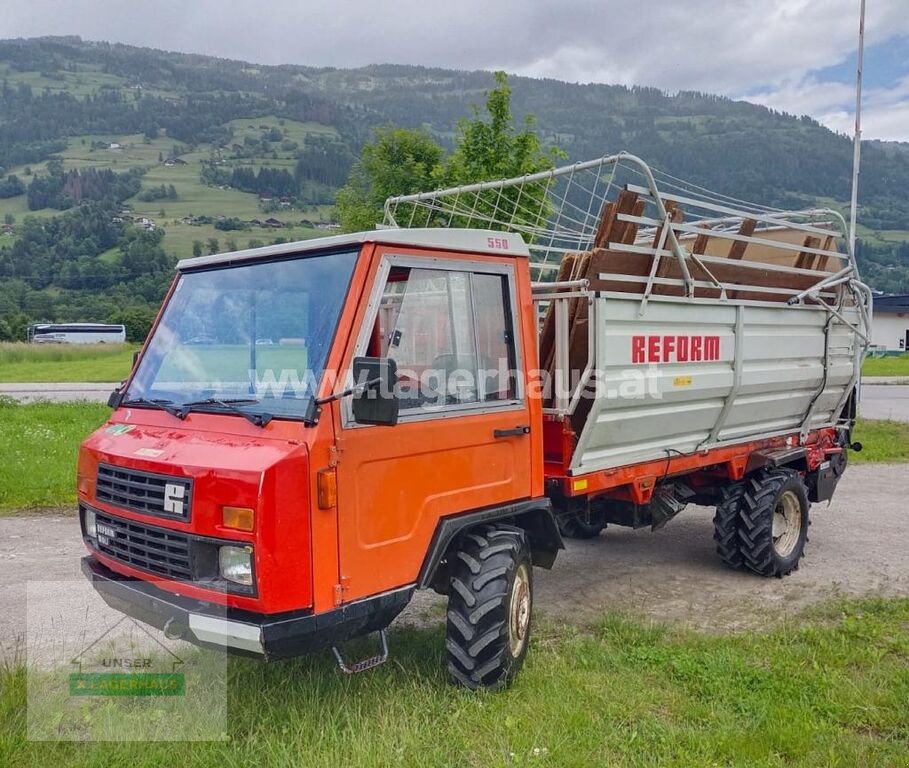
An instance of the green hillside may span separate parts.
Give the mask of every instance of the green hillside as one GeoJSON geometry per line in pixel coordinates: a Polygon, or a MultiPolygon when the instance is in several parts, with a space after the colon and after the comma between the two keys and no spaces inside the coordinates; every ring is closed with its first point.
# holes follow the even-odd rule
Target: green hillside
{"type": "MultiPolygon", "coordinates": [[[[262,65],[67,38],[0,41],[0,338],[18,338],[26,322],[38,319],[97,320],[132,313],[132,323],[141,325],[163,293],[176,258],[316,236],[332,226],[334,197],[372,128],[390,123],[411,127],[425,125],[442,144],[450,147],[458,122],[493,84],[491,74],[387,65],[348,70],[262,65]]],[[[820,202],[844,207],[850,191],[851,142],[808,118],[785,115],[754,105],[699,93],[666,94],[654,89],[566,83],[515,77],[510,79],[516,116],[533,113],[542,139],[580,161],[626,148],[661,169],[723,193],[770,205],[801,206],[820,202]]],[[[864,146],[860,219],[863,275],[880,290],[909,291],[909,152],[906,145],[874,141],[864,146]]]]}

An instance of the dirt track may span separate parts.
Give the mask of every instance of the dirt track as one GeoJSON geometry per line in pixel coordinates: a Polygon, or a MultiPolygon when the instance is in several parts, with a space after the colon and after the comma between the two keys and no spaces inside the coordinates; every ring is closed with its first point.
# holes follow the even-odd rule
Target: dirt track
{"type": "MultiPolygon", "coordinates": [[[[817,602],[839,596],[880,595],[909,597],[909,465],[850,466],[832,504],[814,505],[807,555],[799,571],[782,580],[761,578],[724,569],[715,554],[712,538],[712,509],[690,507],[658,534],[610,527],[597,541],[570,541],[551,572],[536,571],[536,611],[550,618],[578,622],[591,620],[612,608],[660,621],[679,621],[695,627],[721,631],[764,626],[817,602]]],[[[82,581],[78,563],[83,551],[74,515],[46,515],[0,518],[0,646],[7,653],[24,631],[26,581],[82,581]]],[[[401,620],[440,622],[442,599],[432,593],[420,593],[401,620]]],[[[48,598],[40,613],[58,618],[54,625],[65,628],[74,600],[63,589],[48,598]]]]}

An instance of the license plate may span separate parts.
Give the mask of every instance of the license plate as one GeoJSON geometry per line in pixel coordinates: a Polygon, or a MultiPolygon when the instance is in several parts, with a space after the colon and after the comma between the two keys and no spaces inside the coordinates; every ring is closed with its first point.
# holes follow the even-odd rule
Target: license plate
{"type": "Polygon", "coordinates": [[[99,535],[104,536],[111,538],[116,538],[116,533],[115,529],[109,526],[102,524],[96,524],[96,530],[99,535]]]}

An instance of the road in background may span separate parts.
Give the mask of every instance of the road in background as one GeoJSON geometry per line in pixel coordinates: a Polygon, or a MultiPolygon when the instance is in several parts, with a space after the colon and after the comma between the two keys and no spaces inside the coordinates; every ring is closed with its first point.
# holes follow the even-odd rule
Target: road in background
{"type": "Polygon", "coordinates": [[[869,419],[882,419],[909,422],[909,385],[880,385],[867,383],[862,386],[859,412],[862,417],[869,419]]]}
{"type": "MultiPolygon", "coordinates": [[[[32,402],[36,400],[47,400],[57,402],[77,401],[106,402],[110,393],[118,384],[113,383],[30,383],[0,384],[0,396],[9,396],[21,402],[32,402]]],[[[860,413],[863,417],[871,419],[888,419],[909,422],[909,385],[868,383],[867,379],[862,388],[862,400],[860,406],[860,413]]]]}
{"type": "Polygon", "coordinates": [[[42,400],[57,402],[86,401],[105,403],[111,392],[120,382],[114,383],[0,383],[0,397],[4,396],[9,397],[24,403],[42,400]]]}

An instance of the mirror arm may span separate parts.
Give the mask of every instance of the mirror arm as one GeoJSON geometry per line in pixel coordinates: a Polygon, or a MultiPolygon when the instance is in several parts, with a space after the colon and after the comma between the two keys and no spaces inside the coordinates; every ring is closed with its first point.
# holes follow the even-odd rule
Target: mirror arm
{"type": "Polygon", "coordinates": [[[382,382],[381,377],[377,377],[340,392],[321,398],[315,400],[316,404],[320,406],[333,402],[358,393],[382,382]]]}

